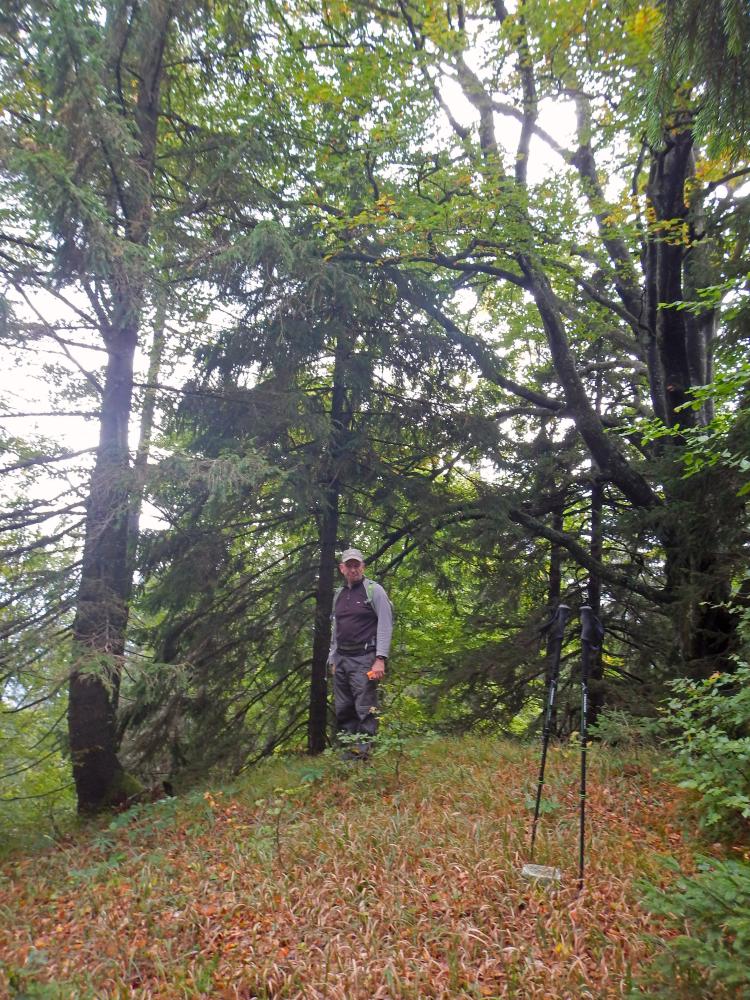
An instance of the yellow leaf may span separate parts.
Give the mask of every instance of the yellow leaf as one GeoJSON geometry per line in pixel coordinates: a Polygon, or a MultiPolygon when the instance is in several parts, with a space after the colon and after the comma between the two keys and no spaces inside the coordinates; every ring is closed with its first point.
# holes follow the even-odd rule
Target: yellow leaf
{"type": "Polygon", "coordinates": [[[634,34],[639,37],[645,36],[651,33],[658,24],[661,18],[661,14],[657,8],[652,6],[644,6],[639,9],[632,18],[631,25],[631,29],[634,34]]]}

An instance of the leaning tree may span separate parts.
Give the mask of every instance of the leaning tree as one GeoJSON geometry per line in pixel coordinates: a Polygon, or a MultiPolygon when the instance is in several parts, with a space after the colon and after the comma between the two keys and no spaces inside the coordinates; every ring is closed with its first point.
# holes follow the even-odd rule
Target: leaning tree
{"type": "MultiPolygon", "coordinates": [[[[393,8],[355,5],[356,22],[338,92],[342,109],[351,101],[351,76],[367,78],[371,50],[376,48],[419,108],[434,99],[434,126],[429,142],[364,118],[359,149],[344,154],[350,170],[356,164],[372,186],[366,205],[326,204],[330,253],[390,271],[404,297],[437,319],[481,376],[504,388],[510,400],[533,402],[526,433],[535,433],[544,422],[558,440],[571,420],[587,457],[595,535],[604,503],[612,543],[605,550],[627,552],[619,580],[669,616],[674,626],[671,670],[700,674],[728,665],[734,647],[736,618],[726,603],[743,559],[744,501],[736,468],[685,467],[701,432],[714,433],[714,377],[726,370],[727,327],[721,320],[720,291],[746,262],[746,249],[727,238],[747,215],[747,200],[735,186],[747,164],[707,158],[695,138],[696,103],[686,91],[676,92],[657,136],[649,140],[648,97],[659,12],[622,3],[617,13],[586,2],[562,5],[523,3],[513,10],[498,2],[437,7],[429,2],[393,8]],[[458,275],[495,326],[476,333],[450,315],[458,275]],[[412,60],[395,63],[390,53],[411,49],[412,60]]],[[[523,508],[513,512],[528,531],[562,547],[606,584],[618,567],[601,558],[601,541],[582,547],[576,520],[565,519],[562,531],[523,508]]],[[[348,5],[330,5],[321,36],[352,22],[348,5]]],[[[722,418],[730,423],[740,418],[747,400],[740,392],[722,418]]]]}

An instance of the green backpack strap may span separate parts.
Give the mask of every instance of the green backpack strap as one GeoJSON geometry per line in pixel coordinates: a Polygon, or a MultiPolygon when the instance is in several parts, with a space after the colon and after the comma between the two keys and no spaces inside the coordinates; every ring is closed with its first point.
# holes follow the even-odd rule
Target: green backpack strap
{"type": "MultiPolygon", "coordinates": [[[[374,593],[375,582],[365,577],[365,583],[366,597],[369,604],[372,605],[372,601],[374,593]]],[[[337,601],[340,595],[343,591],[344,587],[343,586],[336,589],[334,593],[332,604],[331,618],[333,618],[337,601]]],[[[391,607],[393,610],[393,606],[389,598],[389,603],[391,603],[391,607]]]]}
{"type": "MultiPolygon", "coordinates": [[[[371,604],[374,593],[374,588],[375,584],[373,580],[365,579],[366,600],[371,604]]],[[[338,598],[343,591],[344,587],[343,586],[336,589],[333,596],[332,607],[332,617],[338,598]]]]}

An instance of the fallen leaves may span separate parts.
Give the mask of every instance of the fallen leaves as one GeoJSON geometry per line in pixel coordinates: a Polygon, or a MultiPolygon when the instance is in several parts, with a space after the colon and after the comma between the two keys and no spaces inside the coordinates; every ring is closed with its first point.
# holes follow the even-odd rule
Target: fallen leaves
{"type": "Polygon", "coordinates": [[[528,884],[519,874],[527,855],[529,818],[523,804],[535,771],[535,754],[488,741],[437,742],[403,767],[397,790],[374,766],[343,775],[336,771],[298,796],[277,830],[268,830],[268,805],[250,788],[246,797],[213,791],[179,809],[170,828],[150,829],[147,818],[103,838],[6,866],[0,877],[0,949],[7,963],[0,972],[0,993],[12,976],[24,983],[55,982],[71,996],[168,998],[209,996],[248,1000],[259,997],[334,1000],[501,998],[523,996],[525,1000],[622,997],[632,969],[645,961],[651,947],[642,936],[648,920],[637,904],[634,879],[656,869],[656,852],[686,853],[678,821],[680,794],[658,783],[646,767],[626,774],[594,749],[589,790],[590,821],[585,892],[575,893],[577,787],[570,761],[560,754],[549,766],[549,789],[560,805],[553,818],[544,816],[537,842],[537,859],[563,868],[567,878],[562,888],[551,890],[528,884]],[[283,865],[277,851],[278,835],[284,835],[283,865]]]}

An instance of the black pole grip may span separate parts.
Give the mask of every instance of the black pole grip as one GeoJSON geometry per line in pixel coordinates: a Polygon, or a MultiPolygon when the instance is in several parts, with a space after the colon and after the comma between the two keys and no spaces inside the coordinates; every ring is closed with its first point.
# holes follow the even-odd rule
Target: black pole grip
{"type": "Polygon", "coordinates": [[[560,668],[560,659],[565,627],[572,610],[566,605],[560,604],[545,627],[549,632],[548,651],[552,658],[552,668],[549,675],[548,705],[545,720],[544,736],[548,736],[552,718],[552,713],[555,700],[560,668]]]}
{"type": "Polygon", "coordinates": [[[601,645],[604,634],[604,629],[599,619],[595,616],[592,607],[585,605],[580,608],[581,626],[581,639],[583,643],[587,643],[591,649],[598,649],[601,645]]]}
{"type": "Polygon", "coordinates": [[[550,638],[554,640],[562,640],[564,636],[564,630],[571,613],[570,607],[564,604],[560,604],[554,613],[547,627],[549,630],[550,638]]]}

